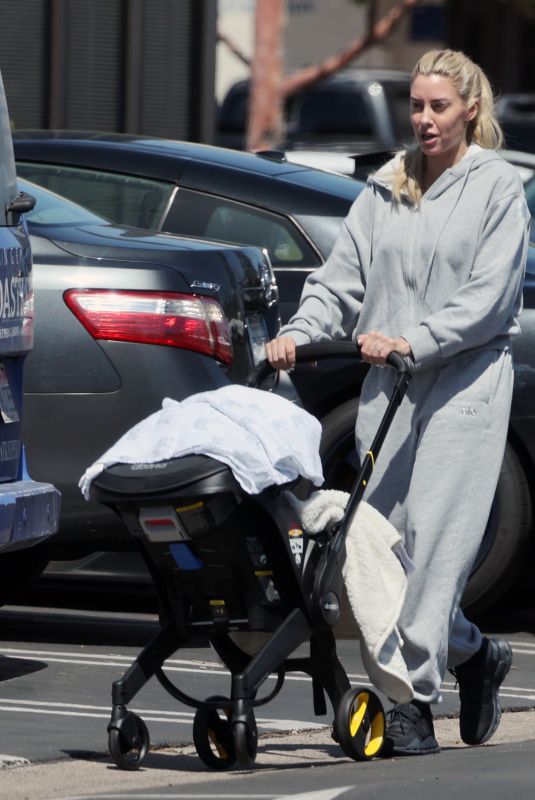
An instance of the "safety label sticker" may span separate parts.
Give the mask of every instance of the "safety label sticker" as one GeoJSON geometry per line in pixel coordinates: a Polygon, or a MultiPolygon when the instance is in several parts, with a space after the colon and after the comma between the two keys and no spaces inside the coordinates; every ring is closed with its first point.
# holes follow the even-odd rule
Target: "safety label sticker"
{"type": "Polygon", "coordinates": [[[20,422],[20,420],[13,398],[6,370],[4,365],[0,363],[0,411],[1,417],[4,423],[20,422]]]}

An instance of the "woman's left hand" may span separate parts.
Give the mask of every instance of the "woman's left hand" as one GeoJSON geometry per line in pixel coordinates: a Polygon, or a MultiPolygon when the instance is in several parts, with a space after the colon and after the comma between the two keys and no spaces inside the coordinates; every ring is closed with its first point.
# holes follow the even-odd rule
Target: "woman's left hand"
{"type": "Polygon", "coordinates": [[[384,366],[389,355],[394,351],[398,353],[402,356],[407,356],[411,355],[411,347],[408,341],[402,337],[392,338],[384,335],[379,332],[372,331],[371,333],[361,334],[357,337],[357,341],[362,359],[366,362],[380,366],[384,366]]]}

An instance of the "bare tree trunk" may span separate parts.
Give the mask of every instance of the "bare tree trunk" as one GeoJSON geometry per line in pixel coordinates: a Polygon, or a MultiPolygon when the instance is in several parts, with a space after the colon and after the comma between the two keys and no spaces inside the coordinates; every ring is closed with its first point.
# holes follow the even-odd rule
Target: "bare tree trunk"
{"type": "Polygon", "coordinates": [[[282,97],[281,90],[283,79],[282,36],[285,18],[285,0],[256,0],[255,29],[255,48],[252,68],[246,146],[247,150],[269,149],[282,133],[282,97]]]}

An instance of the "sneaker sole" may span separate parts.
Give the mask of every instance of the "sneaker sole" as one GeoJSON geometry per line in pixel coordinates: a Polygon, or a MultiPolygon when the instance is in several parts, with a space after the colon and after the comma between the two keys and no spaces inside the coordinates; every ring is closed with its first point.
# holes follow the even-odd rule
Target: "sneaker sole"
{"type": "Polygon", "coordinates": [[[394,747],[388,755],[391,756],[409,756],[428,755],[438,753],[440,752],[440,747],[434,738],[426,740],[416,748],[408,748],[394,747]],[[425,741],[429,742],[426,746],[425,741]]]}
{"type": "Polygon", "coordinates": [[[494,716],[492,725],[484,736],[479,741],[471,741],[463,740],[466,744],[473,745],[478,745],[486,743],[495,733],[500,723],[502,713],[499,698],[499,688],[510,670],[513,656],[511,646],[506,642],[497,642],[498,649],[503,651],[501,657],[499,658],[493,690],[493,710],[494,716]]]}

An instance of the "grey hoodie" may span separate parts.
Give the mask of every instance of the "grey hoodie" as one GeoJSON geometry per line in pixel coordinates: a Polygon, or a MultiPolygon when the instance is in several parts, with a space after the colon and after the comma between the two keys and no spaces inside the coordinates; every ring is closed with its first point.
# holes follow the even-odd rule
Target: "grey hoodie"
{"type": "Polygon", "coordinates": [[[438,366],[464,351],[506,347],[511,336],[520,332],[517,318],[522,306],[522,288],[529,236],[529,217],[522,182],[515,168],[504,161],[498,153],[472,144],[463,159],[439,177],[416,206],[405,197],[397,203],[391,194],[391,179],[399,154],[370,178],[368,184],[350,209],[327,262],[308,277],[298,310],[278,335],[291,335],[298,344],[333,339],[355,338],[360,333],[377,331],[392,337],[402,336],[411,344],[414,370],[438,366]]]}

